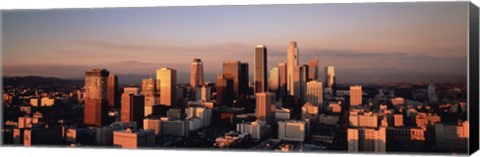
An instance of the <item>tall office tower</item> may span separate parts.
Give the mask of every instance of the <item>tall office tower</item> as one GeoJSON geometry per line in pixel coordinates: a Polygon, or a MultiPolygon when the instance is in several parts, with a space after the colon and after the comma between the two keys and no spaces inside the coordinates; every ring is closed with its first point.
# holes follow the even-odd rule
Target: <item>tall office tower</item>
{"type": "Polygon", "coordinates": [[[274,93],[266,92],[259,92],[261,93],[256,93],[256,114],[257,120],[265,121],[269,124],[273,124],[275,119],[275,109],[276,111],[275,102],[275,95],[274,93]]]}
{"type": "Polygon", "coordinates": [[[277,93],[277,92],[279,88],[279,71],[278,67],[272,67],[274,68],[270,68],[270,73],[268,83],[268,88],[270,92],[272,92],[277,93]]]}
{"type": "Polygon", "coordinates": [[[286,63],[280,63],[279,65],[278,63],[279,80],[279,96],[280,98],[286,95],[287,89],[287,70],[286,63]]]}
{"type": "Polygon", "coordinates": [[[204,81],[203,64],[201,60],[202,59],[196,58],[192,61],[191,66],[190,84],[192,87],[192,89],[194,89],[199,86],[202,85],[203,85],[204,81]]]}
{"type": "Polygon", "coordinates": [[[151,78],[147,78],[149,79],[142,79],[142,85],[141,94],[144,95],[145,99],[145,116],[147,116],[153,113],[153,107],[156,103],[157,101],[155,95],[155,79],[151,78]]]}
{"type": "Polygon", "coordinates": [[[289,44],[287,51],[287,93],[291,95],[294,95],[294,71],[296,67],[297,67],[299,62],[299,58],[297,44],[295,41],[291,41],[289,44]]]}
{"type": "Polygon", "coordinates": [[[313,80],[319,80],[318,71],[318,59],[312,58],[309,62],[309,70],[308,81],[313,80]]]}
{"type": "Polygon", "coordinates": [[[134,87],[124,87],[123,92],[121,96],[121,103],[120,101],[121,105],[123,111],[123,108],[124,104],[128,104],[130,102],[130,98],[129,95],[136,95],[140,94],[138,92],[138,88],[134,87]]]}
{"type": "Polygon", "coordinates": [[[177,75],[177,71],[171,68],[160,68],[162,69],[157,69],[157,74],[156,78],[157,80],[157,84],[156,89],[157,87],[157,93],[159,90],[160,96],[160,103],[161,105],[170,106],[175,106],[176,104],[176,93],[177,75]]]}
{"type": "Polygon", "coordinates": [[[255,60],[254,65],[255,69],[254,70],[254,75],[255,93],[264,92],[268,91],[267,90],[267,48],[263,45],[257,45],[255,48],[254,60],[255,60]]]}
{"type": "Polygon", "coordinates": [[[134,94],[132,93],[126,92],[122,94],[121,103],[121,122],[135,122],[137,123],[137,127],[142,128],[143,128],[143,121],[145,105],[145,99],[143,95],[134,94]]]}
{"type": "Polygon", "coordinates": [[[239,88],[241,94],[247,94],[249,88],[248,83],[249,85],[249,67],[248,63],[241,63],[240,77],[239,84],[240,82],[239,88]]]}
{"type": "Polygon", "coordinates": [[[326,67],[325,68],[325,85],[327,89],[325,92],[326,95],[334,96],[335,94],[336,83],[335,70],[334,66],[328,66],[326,67]]]}
{"type": "Polygon", "coordinates": [[[350,86],[350,105],[353,106],[361,105],[362,103],[362,86],[361,86],[355,85],[357,86],[350,86]]]}
{"type": "Polygon", "coordinates": [[[292,97],[293,96],[298,100],[304,100],[304,98],[306,87],[306,80],[308,73],[308,66],[304,65],[300,66],[298,66],[294,69],[293,74],[293,79],[294,83],[291,92],[293,91],[292,97]]]}
{"type": "Polygon", "coordinates": [[[108,107],[113,108],[118,106],[118,99],[117,97],[119,96],[118,91],[118,78],[116,75],[112,74],[111,73],[108,77],[107,86],[107,91],[108,103],[108,107]]]}
{"type": "Polygon", "coordinates": [[[239,91],[240,77],[241,65],[240,61],[232,60],[234,61],[224,61],[223,64],[223,77],[234,80],[233,81],[234,97],[235,98],[239,95],[239,91]]]}
{"type": "Polygon", "coordinates": [[[323,102],[323,87],[322,82],[321,82],[317,80],[312,80],[307,82],[307,88],[305,96],[305,101],[308,102],[309,102],[315,105],[321,105],[323,102]]]}
{"type": "Polygon", "coordinates": [[[307,84],[309,73],[309,69],[308,65],[304,64],[303,66],[302,64],[300,71],[301,69],[300,86],[301,86],[300,89],[301,89],[300,92],[300,97],[304,102],[305,95],[307,88],[307,84]]]}
{"type": "Polygon", "coordinates": [[[232,106],[234,93],[233,86],[233,79],[228,79],[223,76],[223,74],[219,74],[217,77],[216,88],[216,93],[217,93],[216,97],[216,101],[217,105],[228,106],[232,106]]]}
{"type": "Polygon", "coordinates": [[[292,87],[290,90],[290,95],[296,98],[296,100],[299,100],[300,98],[301,85],[300,84],[302,73],[301,75],[302,67],[300,66],[296,66],[293,71],[292,74],[293,79],[292,77],[293,82],[292,87]]]}
{"type": "Polygon", "coordinates": [[[108,102],[107,95],[107,78],[109,75],[109,71],[102,69],[94,69],[85,71],[85,82],[84,115],[84,122],[86,125],[101,126],[106,123],[107,111],[108,102]]]}

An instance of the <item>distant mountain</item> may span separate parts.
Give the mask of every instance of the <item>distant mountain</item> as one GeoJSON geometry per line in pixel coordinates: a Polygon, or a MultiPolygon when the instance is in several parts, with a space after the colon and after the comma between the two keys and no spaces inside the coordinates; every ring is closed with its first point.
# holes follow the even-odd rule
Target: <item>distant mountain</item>
{"type": "Polygon", "coordinates": [[[75,79],[66,79],[51,77],[31,76],[18,76],[10,77],[6,76],[8,77],[3,77],[3,82],[4,86],[23,86],[27,87],[42,86],[46,85],[75,84],[83,84],[83,80],[75,79]]]}
{"type": "Polygon", "coordinates": [[[119,84],[122,85],[141,85],[142,79],[151,78],[155,78],[155,76],[154,75],[132,74],[116,74],[118,78],[119,84]]]}
{"type": "MultiPolygon", "coordinates": [[[[3,77],[3,80],[4,86],[19,86],[32,87],[45,85],[66,84],[78,84],[83,85],[84,83],[84,78],[79,77],[71,78],[61,78],[53,77],[31,76],[5,76],[7,77],[3,77]]],[[[141,80],[146,78],[155,77],[155,76],[146,75],[128,74],[117,74],[120,86],[121,85],[132,85],[134,84],[139,85],[141,84],[141,80]]]]}

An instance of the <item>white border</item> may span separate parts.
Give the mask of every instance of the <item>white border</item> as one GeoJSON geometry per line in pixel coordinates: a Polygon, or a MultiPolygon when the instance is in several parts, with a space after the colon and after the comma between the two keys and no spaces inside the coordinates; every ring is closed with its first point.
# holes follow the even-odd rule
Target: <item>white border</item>
{"type": "MultiPolygon", "coordinates": [[[[23,9],[41,9],[64,8],[91,8],[120,7],[136,7],[159,6],[189,6],[220,5],[235,5],[258,4],[284,4],[315,3],[344,3],[377,2],[410,2],[427,1],[425,0],[386,0],[382,1],[376,0],[231,0],[227,1],[217,0],[205,0],[201,1],[195,0],[169,1],[139,0],[71,0],[64,1],[59,0],[0,0],[0,10],[23,9]]],[[[79,149],[57,148],[44,148],[4,147],[0,147],[0,156],[53,156],[72,157],[79,156],[84,157],[89,155],[100,156],[110,156],[114,157],[129,156],[140,156],[144,157],[151,156],[186,156],[190,157],[205,156],[224,156],[233,157],[262,156],[273,155],[277,157],[293,157],[299,155],[303,157],[324,156],[328,157],[345,156],[379,156],[377,155],[367,154],[327,153],[275,153],[244,152],[224,151],[186,151],[164,150],[133,150],[111,149],[79,149]]],[[[479,7],[480,0],[472,0],[479,7]]],[[[425,156],[425,154],[420,155],[407,155],[410,156],[425,156]]],[[[387,155],[390,156],[404,156],[402,155],[387,155]]],[[[437,1],[449,1],[447,0],[434,0],[437,1]]],[[[1,28],[1,20],[0,22],[0,30],[1,28]]],[[[2,42],[0,42],[0,50],[2,42]]]]}
{"type": "MultiPolygon", "coordinates": [[[[376,2],[408,2],[429,1],[427,0],[359,0],[230,0],[226,1],[218,0],[201,0],[203,1],[195,0],[167,1],[143,0],[69,0],[65,1],[59,0],[44,0],[40,1],[36,0],[4,0],[0,2],[0,9],[40,9],[63,8],[89,8],[96,7],[94,8],[111,7],[135,7],[158,6],[193,6],[216,5],[235,5],[258,4],[284,4],[315,3],[347,3],[376,2]]],[[[432,0],[435,1],[466,1],[464,0],[432,0]]],[[[477,2],[480,0],[472,0],[477,2]]]]}

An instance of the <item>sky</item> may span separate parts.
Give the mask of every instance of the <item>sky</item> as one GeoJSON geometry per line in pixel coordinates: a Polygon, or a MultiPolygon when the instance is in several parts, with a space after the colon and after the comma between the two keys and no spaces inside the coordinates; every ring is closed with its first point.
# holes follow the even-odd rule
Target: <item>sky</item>
{"type": "Polygon", "coordinates": [[[320,73],[322,77],[326,65],[334,65],[337,70],[337,81],[342,82],[364,83],[409,81],[466,82],[467,68],[468,18],[467,2],[423,2],[421,3],[377,3],[331,4],[266,5],[236,6],[206,6],[122,8],[71,9],[37,10],[12,10],[2,11],[2,64],[4,76],[17,76],[34,75],[67,78],[82,78],[85,70],[93,68],[107,68],[111,73],[120,74],[154,75],[156,69],[163,67],[171,67],[178,71],[179,82],[188,82],[190,65],[194,58],[202,58],[206,80],[214,82],[216,74],[222,71],[222,61],[227,60],[238,60],[249,63],[251,81],[253,76],[253,55],[255,45],[265,45],[268,50],[267,55],[269,69],[286,60],[288,43],[294,40],[298,43],[300,63],[306,65],[311,58],[319,59],[320,73]]]}

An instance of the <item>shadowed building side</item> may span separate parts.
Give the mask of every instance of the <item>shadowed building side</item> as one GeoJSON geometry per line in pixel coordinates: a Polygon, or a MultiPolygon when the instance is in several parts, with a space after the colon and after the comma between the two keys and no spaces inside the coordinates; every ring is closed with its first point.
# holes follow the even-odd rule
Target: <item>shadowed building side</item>
{"type": "Polygon", "coordinates": [[[233,103],[234,95],[234,80],[231,75],[227,75],[226,78],[223,74],[219,74],[217,77],[216,88],[217,95],[216,96],[216,101],[217,105],[232,107],[233,103]]]}
{"type": "Polygon", "coordinates": [[[241,62],[236,60],[231,60],[233,61],[224,61],[223,64],[223,77],[230,79],[234,80],[233,81],[234,97],[237,97],[239,94],[240,78],[241,66],[241,62]]]}

